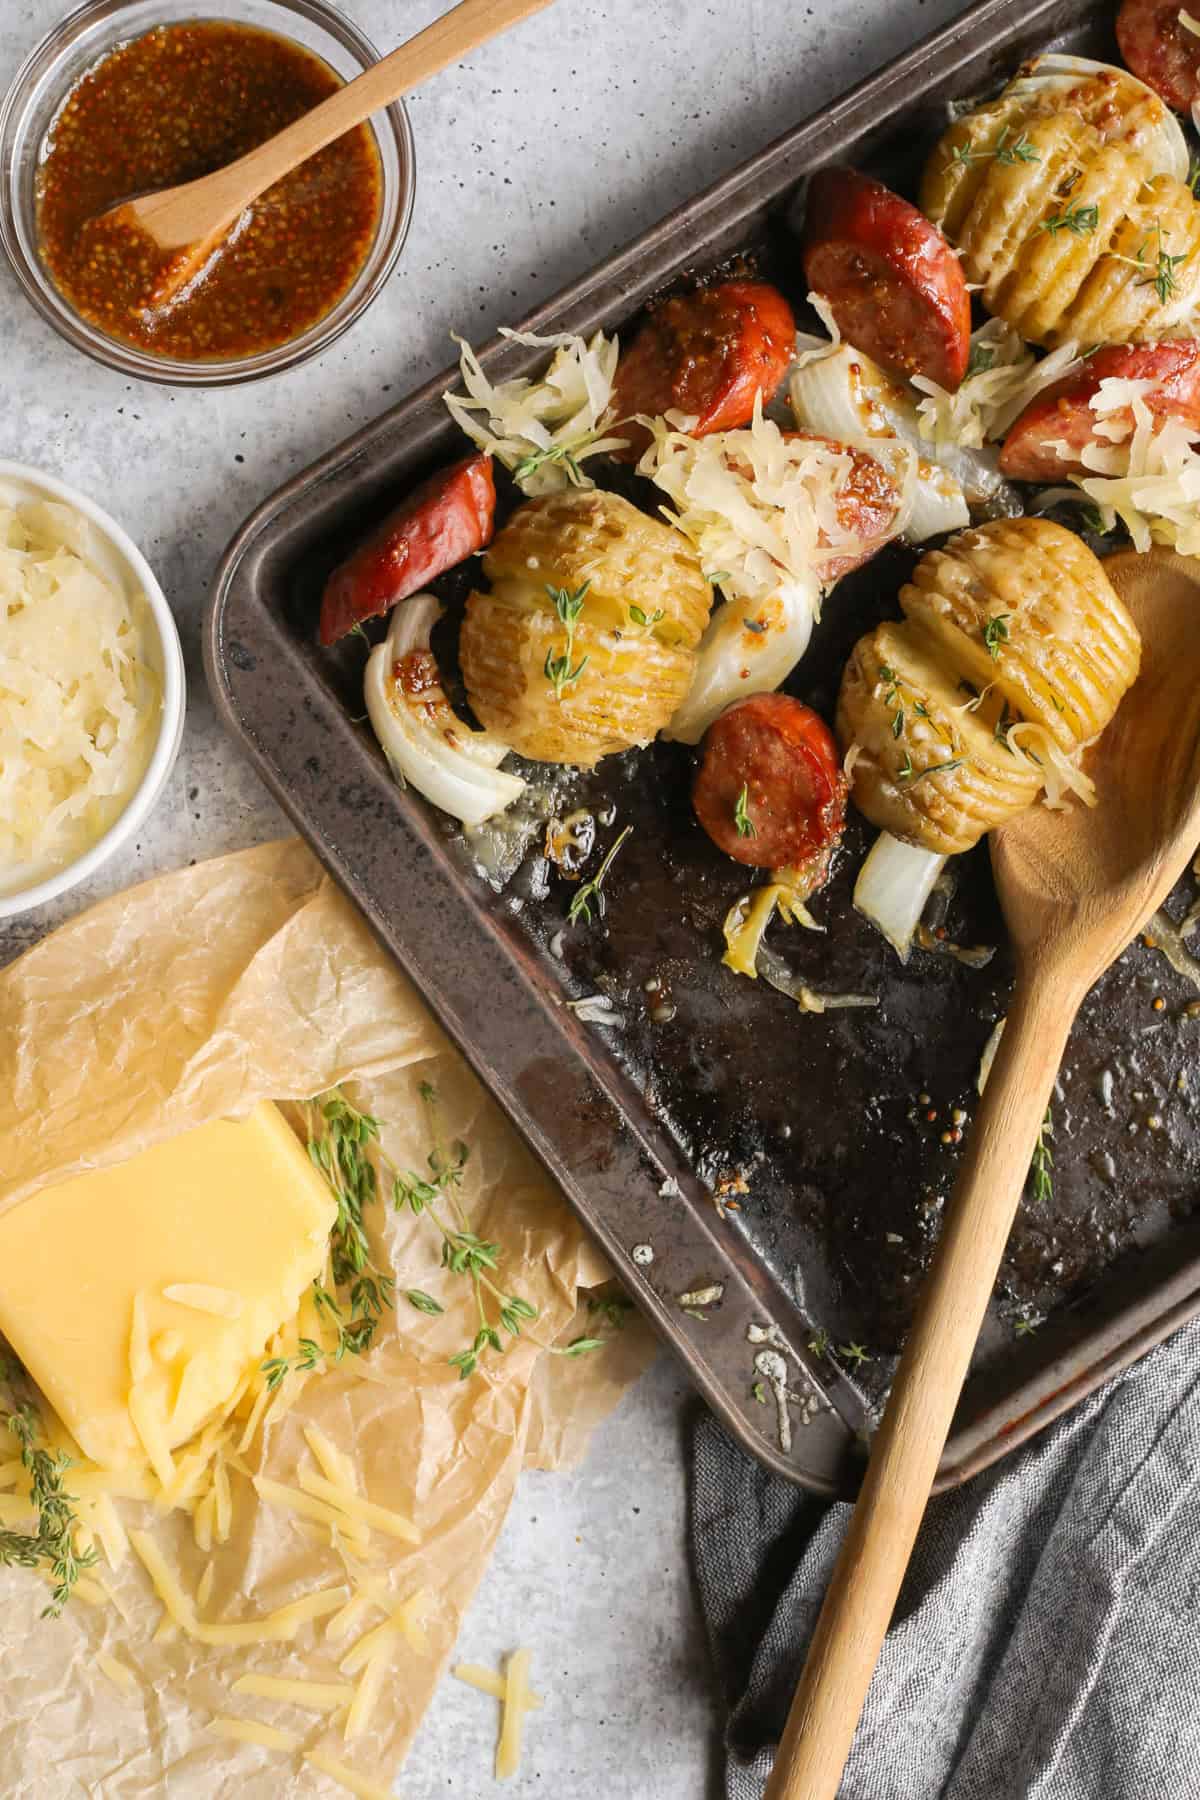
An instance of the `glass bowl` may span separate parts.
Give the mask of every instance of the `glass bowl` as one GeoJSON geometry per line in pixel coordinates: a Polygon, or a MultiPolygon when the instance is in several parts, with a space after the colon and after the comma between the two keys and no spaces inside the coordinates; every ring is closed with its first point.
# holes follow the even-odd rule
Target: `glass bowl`
{"type": "Polygon", "coordinates": [[[25,294],[46,320],[73,346],[122,374],[169,385],[211,387],[240,383],[283,371],[323,351],[354,322],[380,290],[395,266],[409,228],[415,184],[413,139],[404,105],[396,103],[371,119],[381,163],[381,209],[374,242],[351,287],[325,316],[296,338],[253,355],[221,361],[181,360],[156,356],[110,337],[83,319],[60,294],[43,267],[37,244],[35,181],[45,137],[66,96],[84,73],[112,48],[157,27],[208,18],[259,27],[299,43],[348,81],[378,59],[378,53],[355,25],[322,0],[176,0],[89,0],[55,27],[20,67],[0,110],[0,238],[25,294]]]}

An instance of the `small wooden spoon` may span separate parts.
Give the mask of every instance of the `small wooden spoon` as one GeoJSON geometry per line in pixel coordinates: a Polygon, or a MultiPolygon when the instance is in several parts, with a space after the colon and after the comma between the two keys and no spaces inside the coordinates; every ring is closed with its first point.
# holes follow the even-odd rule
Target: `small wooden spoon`
{"type": "Polygon", "coordinates": [[[164,306],[198,272],[240,216],[262,193],[319,150],[475,48],[549,5],[552,0],[461,0],[456,7],[278,133],[228,165],[187,183],[136,197],[106,211],[90,227],[125,229],[162,253],[147,306],[164,306]]]}
{"type": "Polygon", "coordinates": [[[992,837],[992,859],[997,888],[1017,957],[1016,992],[921,1301],[871,1453],[862,1489],[829,1587],[766,1793],[766,1800],[834,1800],[970,1361],[1074,1018],[1087,991],[1162,903],[1200,843],[1200,562],[1157,551],[1143,558],[1126,552],[1105,564],[1143,635],[1142,670],[1089,764],[1100,798],[1093,810],[1076,804],[1059,813],[1037,805],[992,837]]]}

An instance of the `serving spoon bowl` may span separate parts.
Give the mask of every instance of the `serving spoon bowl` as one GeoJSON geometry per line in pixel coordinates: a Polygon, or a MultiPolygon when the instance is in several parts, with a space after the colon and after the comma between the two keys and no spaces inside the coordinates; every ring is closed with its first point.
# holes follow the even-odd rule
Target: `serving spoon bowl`
{"type": "Polygon", "coordinates": [[[834,1800],[984,1316],[1075,1015],[1087,992],[1160,906],[1200,845],[1200,562],[1157,550],[1145,556],[1124,552],[1104,564],[1142,634],[1142,668],[1088,764],[1098,792],[1096,807],[1032,808],[993,835],[991,849],[996,888],[1017,960],[1014,1000],[975,1121],[935,1256],[888,1400],[766,1791],[766,1800],[834,1800]]]}
{"type": "Polygon", "coordinates": [[[83,233],[111,244],[126,240],[124,255],[145,271],[145,290],[139,302],[149,312],[171,304],[202,271],[244,212],[269,188],[329,144],[475,48],[551,4],[551,0],[461,0],[456,7],[280,131],[228,165],[189,182],[126,199],[86,223],[83,233]]]}

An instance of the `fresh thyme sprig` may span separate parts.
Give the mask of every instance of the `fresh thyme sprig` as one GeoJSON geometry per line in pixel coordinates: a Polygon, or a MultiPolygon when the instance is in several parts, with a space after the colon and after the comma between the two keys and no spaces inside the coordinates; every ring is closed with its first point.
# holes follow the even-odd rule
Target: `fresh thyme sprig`
{"type": "MultiPolygon", "coordinates": [[[[380,1153],[391,1177],[393,1204],[397,1210],[428,1217],[442,1236],[441,1267],[469,1281],[474,1293],[478,1325],[470,1344],[448,1359],[463,1381],[475,1373],[481,1355],[489,1349],[502,1354],[506,1346],[500,1332],[514,1338],[520,1335],[522,1324],[537,1319],[538,1309],[521,1296],[507,1293],[491,1279],[491,1272],[498,1271],[503,1248],[473,1232],[458,1193],[469,1156],[468,1147],[459,1139],[447,1147],[442,1144],[436,1116],[436,1092],[427,1081],[419,1089],[429,1117],[433,1146],[427,1158],[428,1175],[402,1171],[380,1153]],[[443,1205],[451,1211],[449,1223],[442,1212],[443,1205]]],[[[443,1310],[438,1302],[420,1290],[406,1290],[406,1297],[416,1310],[426,1313],[443,1310]]]]}
{"type": "Polygon", "coordinates": [[[1034,1200],[1046,1204],[1053,1198],[1054,1186],[1053,1178],[1054,1158],[1049,1140],[1053,1137],[1054,1133],[1052,1106],[1048,1108],[1039,1132],[1031,1163],[1030,1176],[1032,1183],[1034,1200]]]}
{"type": "Polygon", "coordinates": [[[626,825],[607,852],[595,876],[580,886],[571,901],[567,916],[569,923],[574,924],[581,920],[585,923],[590,923],[592,918],[592,905],[594,901],[599,916],[603,918],[606,906],[603,885],[616,857],[632,830],[632,825],[626,825]]]}
{"type": "MultiPolygon", "coordinates": [[[[371,1343],[384,1309],[395,1305],[395,1280],[372,1264],[362,1209],[380,1196],[381,1177],[395,1209],[427,1217],[442,1236],[442,1268],[471,1281],[479,1322],[470,1346],[448,1359],[464,1380],[475,1372],[484,1349],[504,1350],[501,1332],[518,1337],[523,1323],[537,1318],[537,1308],[520,1296],[505,1293],[489,1276],[498,1269],[503,1248],[474,1234],[458,1194],[470,1151],[459,1139],[445,1147],[437,1123],[435,1090],[426,1082],[419,1089],[428,1114],[432,1142],[425,1175],[399,1169],[381,1146],[379,1121],[358,1111],[338,1089],[324,1096],[310,1110],[309,1155],[326,1178],[338,1199],[338,1215],[331,1238],[331,1266],[336,1286],[348,1289],[345,1303],[316,1280],[312,1286],[317,1315],[335,1329],[336,1343],[330,1351],[313,1339],[301,1339],[295,1357],[270,1359],[261,1365],[269,1390],[277,1388],[291,1368],[307,1373],[348,1353],[361,1354],[371,1343]]],[[[445,1311],[440,1301],[422,1290],[411,1287],[403,1295],[414,1309],[433,1317],[445,1311]]]]}
{"type": "Polygon", "coordinates": [[[998,660],[1001,646],[1010,640],[1008,621],[1012,614],[1003,613],[990,616],[983,628],[983,641],[993,661],[998,660]]]}
{"type": "Polygon", "coordinates": [[[74,1543],[79,1523],[71,1496],[64,1487],[63,1477],[72,1459],[38,1446],[41,1424],[33,1401],[24,1400],[2,1418],[20,1447],[20,1461],[30,1476],[31,1497],[37,1516],[37,1529],[32,1534],[0,1529],[0,1565],[46,1569],[53,1583],[51,1598],[41,1616],[57,1618],[66,1606],[82,1573],[99,1560],[95,1548],[79,1552],[74,1543]]]}
{"type": "Polygon", "coordinates": [[[512,468],[513,478],[518,484],[547,464],[562,464],[571,482],[581,486],[585,480],[573,450],[582,446],[568,446],[564,444],[554,444],[533,451],[512,468]]]}
{"type": "Polygon", "coordinates": [[[572,667],[576,629],[591,582],[586,581],[574,592],[547,584],[547,591],[554,604],[555,610],[566,631],[565,649],[561,655],[555,656],[552,649],[547,649],[543,672],[546,679],[554,686],[556,696],[560,701],[565,688],[579,680],[589,660],[587,653],[572,667]]]}
{"type": "Polygon", "coordinates": [[[928,777],[939,773],[950,772],[962,766],[968,759],[960,756],[929,765],[919,771],[914,768],[910,754],[906,751],[904,760],[897,772],[897,778],[902,781],[915,783],[928,777]]]}
{"type": "Polygon", "coordinates": [[[261,1366],[269,1391],[277,1390],[290,1369],[310,1373],[323,1361],[339,1362],[346,1354],[363,1354],[371,1345],[384,1312],[394,1305],[394,1279],[373,1263],[365,1223],[365,1209],[379,1197],[376,1169],[368,1150],[379,1141],[378,1121],[357,1111],[337,1089],[306,1105],[308,1157],[326,1180],[337,1202],[337,1215],[330,1236],[330,1269],[335,1292],[330,1292],[318,1278],[311,1286],[317,1316],[334,1328],[335,1346],[327,1352],[314,1338],[301,1339],[296,1356],[268,1358],[261,1366]]]}
{"type": "Polygon", "coordinates": [[[1086,205],[1072,201],[1061,212],[1053,213],[1040,223],[1038,229],[1055,238],[1061,230],[1077,236],[1089,235],[1097,229],[1099,221],[1099,207],[1094,204],[1086,205]]]}
{"type": "Polygon", "coordinates": [[[588,1315],[599,1315],[616,1331],[623,1330],[629,1315],[633,1310],[633,1302],[623,1292],[617,1291],[605,1292],[589,1295],[587,1302],[588,1315]]]}
{"type": "Polygon", "coordinates": [[[736,800],[734,812],[734,821],[739,838],[752,838],[757,836],[757,828],[749,815],[748,806],[748,784],[743,783],[736,800]]]}
{"type": "Polygon", "coordinates": [[[989,149],[974,150],[973,139],[955,147],[950,159],[952,164],[968,166],[976,162],[993,158],[1002,165],[1013,166],[1018,163],[1032,163],[1041,161],[1040,154],[1030,142],[1024,131],[1010,144],[1010,127],[1005,126],[994,146],[989,149]]]}
{"type": "Polygon", "coordinates": [[[1188,259],[1188,252],[1170,255],[1164,245],[1161,222],[1157,220],[1133,257],[1109,251],[1108,255],[1114,260],[1125,264],[1139,272],[1138,286],[1153,285],[1160,303],[1164,304],[1178,292],[1178,277],[1176,272],[1188,259]],[[1153,245],[1153,257],[1149,254],[1153,245]]]}

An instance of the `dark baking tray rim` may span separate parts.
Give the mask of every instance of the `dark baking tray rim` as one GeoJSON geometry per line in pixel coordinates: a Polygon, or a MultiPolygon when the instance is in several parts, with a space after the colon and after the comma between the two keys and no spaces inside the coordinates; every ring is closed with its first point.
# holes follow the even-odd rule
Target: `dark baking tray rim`
{"type": "MultiPolygon", "coordinates": [[[[611,1258],[618,1273],[728,1430],[759,1460],[789,1479],[823,1494],[852,1491],[862,1459],[854,1434],[836,1410],[818,1409],[786,1455],[776,1437],[773,1411],[754,1403],[752,1328],[768,1329],[789,1358],[796,1384],[823,1393],[829,1372],[817,1373],[795,1313],[747,1249],[722,1228],[711,1202],[668,1138],[632,1105],[628,1082],[606,1065],[601,1045],[558,1004],[533,960],[506,947],[427,821],[399,806],[380,757],[365,766],[358,728],[309,680],[295,642],[262,596],[265,569],[282,542],[305,536],[308,521],[354,504],[361,488],[394,482],[398,460],[410,468],[429,455],[447,428],[438,400],[454,369],[425,384],[274,492],[241,526],[218,566],[204,633],[205,672],[218,714],[325,866],[356,903],[611,1258]],[[346,752],[354,768],[355,812],[351,829],[306,785],[296,712],[304,713],[303,740],[346,752]],[[703,1327],[681,1312],[676,1297],[701,1279],[723,1283],[723,1298],[703,1327]],[[356,834],[375,821],[385,826],[386,849],[364,858],[356,834]],[[289,703],[277,672],[282,661],[302,678],[289,703]],[[648,1267],[632,1260],[632,1247],[649,1243],[656,1253],[648,1267]]],[[[1049,41],[1095,11],[1085,0],[984,0],[681,206],[522,321],[525,332],[590,329],[660,286],[729,228],[777,200],[807,169],[871,135],[962,65],[1049,41]]],[[[1200,1228],[1183,1227],[1159,1250],[1110,1277],[1015,1350],[1010,1361],[970,1382],[941,1462],[937,1488],[953,1487],[1019,1445],[1200,1310],[1200,1228]]],[[[481,354],[489,372],[517,373],[531,355],[495,339],[481,354]]]]}

